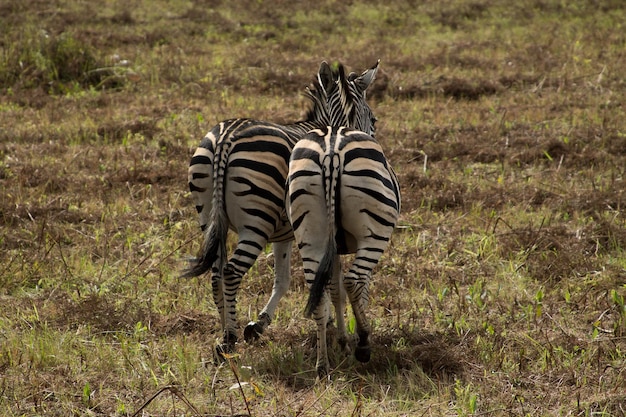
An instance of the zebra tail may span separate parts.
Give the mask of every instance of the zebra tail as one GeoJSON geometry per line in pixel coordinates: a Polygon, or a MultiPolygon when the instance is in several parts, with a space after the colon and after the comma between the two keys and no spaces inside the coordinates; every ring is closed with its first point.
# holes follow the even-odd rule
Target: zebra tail
{"type": "Polygon", "coordinates": [[[305,316],[310,317],[318,306],[321,301],[325,291],[326,286],[329,282],[331,278],[333,270],[333,266],[336,254],[336,250],[334,242],[334,239],[329,239],[324,255],[320,263],[313,283],[310,289],[308,299],[305,310],[305,316]]]}
{"type": "Polygon", "coordinates": [[[329,165],[323,164],[322,169],[323,182],[327,184],[326,188],[326,197],[328,227],[328,238],[324,254],[316,272],[315,278],[310,290],[305,312],[306,317],[310,317],[321,301],[325,291],[326,286],[331,280],[333,271],[333,267],[337,253],[336,238],[337,224],[337,220],[336,216],[339,212],[336,205],[340,198],[339,192],[341,176],[340,177],[341,164],[337,163],[337,159],[332,156],[325,161],[335,161],[329,165]]]}
{"type": "Polygon", "coordinates": [[[224,203],[224,190],[225,174],[227,163],[229,156],[229,147],[226,146],[217,148],[214,156],[213,167],[213,185],[212,208],[210,216],[211,220],[210,227],[206,230],[200,256],[191,260],[191,266],[180,276],[184,278],[199,276],[207,272],[217,263],[217,268],[220,278],[223,274],[224,264],[227,258],[226,243],[229,224],[224,203]]]}
{"type": "Polygon", "coordinates": [[[181,277],[186,278],[199,276],[207,272],[215,263],[219,261],[218,267],[220,274],[223,269],[223,260],[226,259],[226,246],[224,243],[226,239],[228,228],[224,228],[220,221],[214,221],[205,233],[205,237],[199,257],[191,260],[191,266],[182,273],[181,277]]]}

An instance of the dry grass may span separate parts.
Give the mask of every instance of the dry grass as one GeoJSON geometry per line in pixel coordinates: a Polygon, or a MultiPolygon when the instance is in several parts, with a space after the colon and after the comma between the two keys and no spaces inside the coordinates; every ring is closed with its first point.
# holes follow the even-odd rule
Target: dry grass
{"type": "MultiPolygon", "coordinates": [[[[621,2],[527,0],[511,6],[492,1],[455,0],[441,3],[376,3],[215,1],[117,2],[100,7],[90,3],[30,0],[0,4],[0,273],[0,415],[230,415],[279,416],[530,415],[623,416],[626,412],[626,227],[624,181],[626,146],[623,67],[625,10],[621,2]],[[292,289],[279,308],[276,319],[257,345],[241,344],[228,364],[214,364],[213,349],[219,326],[206,279],[177,279],[186,256],[195,252],[201,238],[186,186],[186,166],[198,141],[213,124],[228,117],[249,116],[281,122],[299,118],[305,104],[301,93],[322,60],[340,60],[356,71],[370,66],[380,57],[382,69],[369,98],[379,122],[377,135],[398,173],[403,193],[402,223],[372,282],[370,314],[374,329],[372,362],[362,365],[334,350],[332,382],[315,383],[314,324],[302,318],[304,291],[301,261],[294,251],[292,289]]],[[[239,302],[242,324],[260,311],[272,287],[272,259],[263,255],[243,283],[239,302]]]]}

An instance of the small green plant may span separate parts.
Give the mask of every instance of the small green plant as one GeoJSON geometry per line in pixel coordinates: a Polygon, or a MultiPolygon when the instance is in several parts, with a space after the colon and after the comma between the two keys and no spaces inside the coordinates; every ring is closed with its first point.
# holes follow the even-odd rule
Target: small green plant
{"type": "Polygon", "coordinates": [[[356,328],[356,318],[353,316],[352,316],[348,319],[347,324],[347,330],[349,334],[355,334],[356,328]]]}
{"type": "Polygon", "coordinates": [[[457,379],[453,388],[454,409],[455,409],[458,416],[464,416],[475,415],[478,410],[478,402],[479,396],[473,391],[473,387],[471,383],[466,383],[458,379],[457,379]]]}
{"type": "Polygon", "coordinates": [[[617,318],[615,321],[613,330],[615,335],[619,337],[623,336],[626,331],[626,305],[624,296],[614,289],[610,290],[610,297],[613,303],[615,309],[617,313],[617,318]]]}
{"type": "Polygon", "coordinates": [[[466,297],[469,302],[477,307],[478,310],[482,310],[486,307],[488,298],[488,292],[485,286],[484,281],[480,280],[473,284],[468,287],[468,294],[466,297]]]}
{"type": "Polygon", "coordinates": [[[90,408],[92,407],[92,395],[93,393],[90,385],[87,381],[83,387],[82,394],[82,402],[85,407],[90,408]]]}
{"type": "Polygon", "coordinates": [[[543,291],[541,288],[536,292],[535,297],[535,319],[539,319],[541,317],[543,309],[543,291]]]}

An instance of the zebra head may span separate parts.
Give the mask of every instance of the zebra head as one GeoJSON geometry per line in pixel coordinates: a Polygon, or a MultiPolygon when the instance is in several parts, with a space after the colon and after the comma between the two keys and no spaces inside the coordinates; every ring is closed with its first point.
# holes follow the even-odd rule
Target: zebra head
{"type": "Polygon", "coordinates": [[[366,90],[374,81],[378,70],[379,60],[373,67],[365,71],[359,76],[353,72],[347,75],[344,66],[340,64],[334,72],[326,62],[322,62],[318,75],[318,85],[324,89],[328,106],[328,113],[331,126],[343,126],[363,131],[371,136],[375,136],[375,125],[376,119],[366,101],[366,90]]]}

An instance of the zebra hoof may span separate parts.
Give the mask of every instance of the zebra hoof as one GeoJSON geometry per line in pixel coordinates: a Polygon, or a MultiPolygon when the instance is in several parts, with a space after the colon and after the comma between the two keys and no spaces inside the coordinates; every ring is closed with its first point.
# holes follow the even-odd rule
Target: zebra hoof
{"type": "Polygon", "coordinates": [[[237,341],[237,337],[235,334],[228,332],[227,334],[226,332],[222,343],[218,344],[215,349],[217,356],[222,359],[225,359],[226,355],[231,354],[235,351],[235,345],[237,341]]]}
{"type": "Polygon", "coordinates": [[[220,343],[222,344],[218,344],[215,348],[215,351],[217,355],[217,357],[223,360],[228,355],[233,353],[235,349],[234,348],[234,343],[233,345],[226,343],[220,343]]]}
{"type": "Polygon", "coordinates": [[[323,366],[318,366],[316,370],[317,372],[317,381],[331,380],[328,372],[328,368],[323,366]]]}
{"type": "Polygon", "coordinates": [[[337,342],[339,347],[342,352],[346,352],[348,355],[351,351],[351,349],[349,345],[347,337],[340,336],[339,338],[338,336],[337,342]]]}
{"type": "Polygon", "coordinates": [[[355,350],[355,357],[358,361],[363,363],[368,362],[369,362],[371,355],[371,350],[369,346],[357,346],[355,350]]]}
{"type": "Polygon", "coordinates": [[[263,333],[265,329],[259,323],[252,321],[247,324],[244,330],[244,337],[245,341],[249,343],[253,341],[258,340],[263,333]]]}

